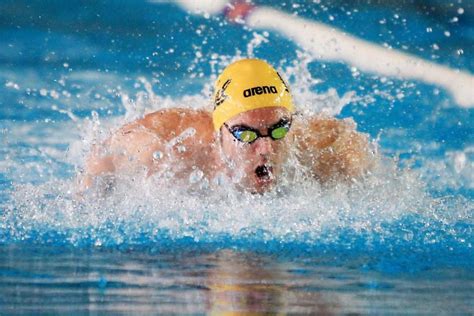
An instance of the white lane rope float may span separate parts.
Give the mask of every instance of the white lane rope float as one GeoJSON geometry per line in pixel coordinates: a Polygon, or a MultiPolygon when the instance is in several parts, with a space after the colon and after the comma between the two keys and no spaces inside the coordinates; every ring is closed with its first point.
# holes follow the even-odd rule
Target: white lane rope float
{"type": "MultiPolygon", "coordinates": [[[[229,2],[224,0],[202,0],[198,1],[186,0],[176,0],[177,4],[190,13],[206,15],[219,14],[223,13],[231,22],[244,23],[252,29],[260,29],[271,30],[281,33],[312,54],[315,59],[326,61],[341,61],[364,72],[390,77],[412,80],[416,80],[442,87],[451,93],[458,105],[465,108],[474,108],[474,76],[466,71],[449,68],[397,50],[377,45],[348,34],[322,23],[302,18],[264,6],[258,7],[246,1],[229,2]]],[[[157,0],[150,0],[151,3],[157,0]]]]}

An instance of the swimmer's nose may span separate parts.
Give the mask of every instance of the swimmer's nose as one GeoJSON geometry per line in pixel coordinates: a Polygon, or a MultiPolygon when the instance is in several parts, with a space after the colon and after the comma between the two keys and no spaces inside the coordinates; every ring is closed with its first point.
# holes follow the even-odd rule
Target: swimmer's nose
{"type": "Polygon", "coordinates": [[[255,145],[255,150],[257,154],[262,155],[267,155],[273,152],[272,142],[273,140],[269,137],[264,137],[257,139],[254,145],[255,145]]]}

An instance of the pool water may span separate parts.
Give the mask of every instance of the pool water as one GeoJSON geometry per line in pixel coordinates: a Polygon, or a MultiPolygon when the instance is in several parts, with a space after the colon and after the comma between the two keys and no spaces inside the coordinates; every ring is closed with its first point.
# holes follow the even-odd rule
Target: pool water
{"type": "MultiPolygon", "coordinates": [[[[191,15],[174,3],[130,1],[4,1],[0,2],[0,242],[0,314],[26,313],[41,314],[92,313],[127,314],[241,312],[336,314],[474,314],[473,234],[474,188],[474,109],[459,106],[448,92],[434,85],[364,73],[338,62],[321,61],[279,33],[226,22],[222,15],[191,15]],[[290,179],[277,191],[261,196],[246,196],[227,188],[207,194],[205,181],[190,177],[191,189],[162,185],[162,179],[143,179],[137,174],[121,180],[111,192],[96,191],[81,198],[76,195],[75,178],[91,145],[105,139],[112,130],[148,112],[169,107],[209,108],[212,83],[219,71],[230,61],[247,56],[265,59],[280,69],[289,80],[298,108],[353,119],[359,130],[371,136],[373,149],[384,157],[369,176],[350,184],[339,183],[328,187],[299,179],[290,179]]],[[[341,1],[283,2],[259,1],[258,6],[268,5],[295,16],[325,23],[361,38],[397,49],[439,64],[473,73],[474,6],[468,1],[420,1],[413,4],[352,4],[341,1]]]]}

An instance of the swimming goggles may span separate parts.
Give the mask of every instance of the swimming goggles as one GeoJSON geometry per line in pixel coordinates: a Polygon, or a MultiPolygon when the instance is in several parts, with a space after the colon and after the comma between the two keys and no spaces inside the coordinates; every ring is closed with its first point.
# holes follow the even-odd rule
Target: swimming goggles
{"type": "Polygon", "coordinates": [[[274,140],[280,140],[286,136],[291,126],[291,120],[286,119],[282,119],[277,123],[270,127],[266,135],[262,135],[259,130],[249,127],[245,125],[237,125],[230,128],[225,122],[224,125],[228,130],[238,141],[250,144],[262,137],[269,137],[274,140]]]}

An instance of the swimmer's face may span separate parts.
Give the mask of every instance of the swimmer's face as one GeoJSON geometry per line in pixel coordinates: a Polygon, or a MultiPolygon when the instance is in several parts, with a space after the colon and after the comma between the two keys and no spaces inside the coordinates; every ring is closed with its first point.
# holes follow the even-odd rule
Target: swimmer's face
{"type": "Polygon", "coordinates": [[[291,115],[289,111],[281,107],[269,107],[252,110],[242,113],[227,121],[225,125],[221,127],[221,143],[223,152],[228,162],[229,173],[238,186],[243,188],[251,192],[262,193],[268,190],[275,185],[282,172],[282,165],[287,159],[289,136],[276,140],[269,137],[260,137],[251,143],[247,143],[237,140],[229,130],[244,126],[257,130],[262,135],[268,135],[269,128],[273,127],[277,124],[286,121],[291,121],[291,115]]]}

